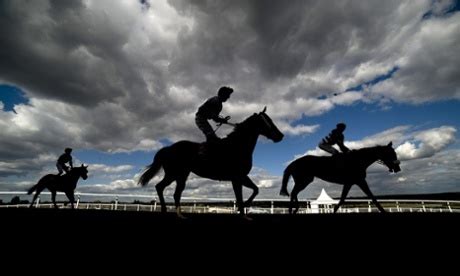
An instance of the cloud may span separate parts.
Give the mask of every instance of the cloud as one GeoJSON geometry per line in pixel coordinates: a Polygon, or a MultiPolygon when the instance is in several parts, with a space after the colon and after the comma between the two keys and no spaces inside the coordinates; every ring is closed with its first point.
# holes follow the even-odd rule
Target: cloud
{"type": "Polygon", "coordinates": [[[456,140],[455,134],[457,130],[453,127],[447,126],[441,126],[443,127],[435,128],[415,133],[410,141],[406,141],[402,144],[396,148],[399,159],[403,160],[412,159],[416,159],[430,157],[441,151],[456,140]]]}
{"type": "MultiPolygon", "coordinates": [[[[1,51],[0,80],[23,89],[32,104],[21,106],[18,122],[10,126],[15,132],[26,131],[27,122],[39,123],[32,127],[42,127],[45,121],[56,128],[48,131],[56,137],[55,145],[64,146],[66,141],[104,151],[124,152],[159,148],[159,140],[202,139],[194,124],[193,118],[196,108],[222,85],[232,85],[236,91],[223,110],[239,121],[268,105],[269,114],[278,122],[291,123],[303,116],[323,115],[338,105],[349,105],[359,101],[380,100],[384,97],[397,101],[418,102],[443,98],[458,98],[456,50],[458,26],[457,14],[422,21],[422,15],[431,9],[440,10],[426,0],[413,3],[402,1],[385,1],[381,3],[358,3],[351,1],[328,3],[305,1],[290,1],[289,6],[282,2],[268,6],[262,1],[203,2],[173,1],[141,2],[80,1],[62,2],[41,0],[31,3],[18,0],[1,2],[1,51]],[[387,72],[396,66],[401,67],[393,78],[368,88],[367,93],[342,92],[387,72]],[[435,72],[441,81],[425,83],[435,72]]],[[[43,148],[34,151],[50,149],[52,145],[44,145],[37,131],[27,135],[43,148]]],[[[311,130],[298,127],[285,127],[293,135],[301,135],[311,130]]]]}
{"type": "MultiPolygon", "coordinates": [[[[234,86],[235,92],[224,107],[223,113],[230,115],[235,123],[268,106],[269,114],[285,133],[292,135],[312,134],[318,126],[294,125],[303,116],[318,116],[331,111],[337,106],[378,102],[382,103],[401,102],[416,104],[445,99],[460,99],[458,47],[460,40],[459,13],[442,14],[453,2],[423,0],[414,2],[397,0],[361,2],[343,0],[331,3],[323,1],[277,1],[268,6],[264,1],[116,1],[104,0],[48,1],[5,0],[0,2],[0,83],[17,87],[25,92],[29,104],[15,105],[16,113],[0,110],[0,177],[44,170],[47,163],[39,158],[41,154],[57,154],[56,150],[69,146],[114,153],[138,151],[153,151],[163,146],[163,141],[190,139],[201,141],[203,137],[193,122],[196,109],[222,85],[234,86]],[[395,67],[399,68],[390,78],[364,87],[363,91],[345,91],[386,74],[395,67]],[[423,18],[430,11],[437,16],[423,18]]],[[[423,136],[406,139],[407,133],[395,130],[384,138],[409,142],[401,149],[401,155],[411,159],[434,154],[444,147],[442,142],[431,144],[423,136]]],[[[372,142],[387,143],[383,138],[370,137],[364,142],[349,142],[351,147],[365,146],[372,142]]],[[[453,134],[444,128],[442,141],[448,144],[453,134]]],[[[223,134],[232,130],[222,127],[223,134]]]]}
{"type": "Polygon", "coordinates": [[[456,49],[460,44],[460,14],[456,13],[450,16],[425,20],[420,23],[414,33],[405,41],[404,45],[400,50],[401,54],[395,62],[400,68],[391,78],[376,85],[370,89],[370,92],[386,97],[398,102],[419,103],[427,102],[444,99],[460,99],[460,70],[457,65],[460,61],[460,55],[458,55],[456,49]]]}

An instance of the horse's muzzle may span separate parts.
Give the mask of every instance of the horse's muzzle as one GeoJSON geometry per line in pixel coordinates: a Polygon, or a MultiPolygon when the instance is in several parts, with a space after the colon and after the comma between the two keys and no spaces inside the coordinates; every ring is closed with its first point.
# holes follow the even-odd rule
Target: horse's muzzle
{"type": "Polygon", "coordinates": [[[400,162],[401,161],[397,160],[393,162],[393,166],[389,167],[389,171],[392,172],[396,173],[400,171],[401,171],[400,165],[399,167],[400,162]]]}
{"type": "Polygon", "coordinates": [[[277,143],[283,140],[284,136],[284,134],[279,134],[281,135],[276,135],[273,139],[272,138],[273,142],[277,143]]]}

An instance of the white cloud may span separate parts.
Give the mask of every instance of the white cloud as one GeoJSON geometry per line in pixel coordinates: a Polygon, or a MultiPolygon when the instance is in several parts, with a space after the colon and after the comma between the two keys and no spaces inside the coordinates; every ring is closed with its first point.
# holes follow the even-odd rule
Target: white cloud
{"type": "MultiPolygon", "coordinates": [[[[28,1],[4,1],[0,18],[3,34],[0,38],[0,82],[24,89],[30,104],[14,106],[17,113],[3,111],[0,104],[0,176],[18,175],[26,171],[41,171],[53,158],[44,159],[39,154],[52,153],[67,146],[113,153],[156,150],[162,146],[161,140],[204,139],[194,123],[195,110],[222,85],[234,86],[235,92],[222,111],[236,123],[268,106],[268,113],[286,134],[303,135],[315,132],[317,125],[292,125],[303,116],[317,116],[327,113],[339,105],[351,105],[358,102],[370,103],[378,101],[388,106],[392,102],[422,103],[443,99],[460,99],[459,67],[460,23],[458,12],[442,17],[442,12],[451,4],[447,1],[401,1],[397,0],[362,2],[349,1],[325,2],[296,1],[287,5],[281,1],[270,5],[255,1],[218,1],[209,6],[207,2],[173,1],[151,1],[148,9],[137,1],[28,1]],[[368,85],[363,92],[343,92],[350,88],[368,82],[395,68],[399,67],[391,78],[373,85],[368,85]],[[429,10],[437,16],[422,19],[429,10]]],[[[452,143],[455,132],[443,127],[416,136],[403,127],[357,141],[346,141],[351,148],[387,143],[391,140],[399,146],[398,153],[405,158],[431,157],[452,143]]],[[[232,130],[222,126],[220,136],[232,130]]]]}
{"type": "Polygon", "coordinates": [[[117,173],[129,171],[133,169],[133,166],[131,165],[123,165],[113,166],[109,166],[102,164],[91,164],[87,166],[90,166],[91,172],[102,173],[117,173]]]}
{"type": "Polygon", "coordinates": [[[454,142],[456,138],[455,137],[456,129],[452,127],[448,126],[442,126],[442,127],[426,130],[415,133],[410,141],[406,141],[401,145],[396,148],[396,152],[401,160],[423,158],[432,156],[454,142]]]}

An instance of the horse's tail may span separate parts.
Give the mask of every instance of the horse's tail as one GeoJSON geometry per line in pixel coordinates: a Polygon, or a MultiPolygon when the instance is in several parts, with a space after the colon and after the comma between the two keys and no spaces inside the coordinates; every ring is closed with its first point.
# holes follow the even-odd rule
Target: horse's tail
{"type": "Polygon", "coordinates": [[[143,186],[147,185],[150,180],[156,175],[161,168],[162,166],[162,161],[164,152],[164,148],[158,151],[155,156],[153,161],[150,165],[146,167],[146,169],[139,179],[138,184],[142,185],[143,186]]]}
{"type": "Polygon", "coordinates": [[[287,184],[288,186],[289,179],[292,174],[293,167],[293,163],[292,163],[287,166],[287,167],[284,171],[283,175],[282,184],[280,192],[280,195],[289,196],[289,193],[287,189],[287,184]]]}
{"type": "Polygon", "coordinates": [[[28,195],[29,193],[29,195],[33,193],[37,188],[37,186],[40,184],[38,183],[36,184],[30,188],[27,192],[28,195]]]}
{"type": "Polygon", "coordinates": [[[50,174],[41,178],[38,182],[38,183],[31,187],[27,192],[27,194],[31,194],[38,189],[44,186],[45,184],[45,182],[47,182],[51,176],[55,176],[50,174]]]}

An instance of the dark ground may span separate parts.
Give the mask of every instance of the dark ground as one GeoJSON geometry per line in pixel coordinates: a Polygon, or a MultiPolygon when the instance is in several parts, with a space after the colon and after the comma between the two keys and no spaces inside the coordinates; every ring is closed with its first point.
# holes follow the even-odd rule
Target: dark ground
{"type": "Polygon", "coordinates": [[[57,239],[70,237],[75,242],[93,242],[110,244],[115,243],[120,245],[139,242],[143,244],[187,244],[195,247],[204,244],[215,246],[255,243],[263,245],[294,245],[313,246],[318,243],[347,246],[359,244],[374,245],[388,245],[417,244],[445,242],[459,244],[460,234],[459,228],[460,214],[444,213],[384,213],[326,214],[291,215],[251,214],[252,221],[248,221],[237,215],[217,214],[185,214],[188,219],[179,219],[172,213],[165,214],[145,212],[90,210],[14,209],[0,209],[1,237],[11,237],[20,242],[29,240],[35,237],[42,240],[52,237],[57,239]]]}
{"type": "Polygon", "coordinates": [[[300,270],[349,269],[354,273],[359,270],[389,269],[391,274],[403,267],[422,269],[431,264],[440,272],[442,268],[456,267],[460,237],[459,226],[460,214],[442,213],[385,213],[284,215],[252,214],[253,221],[248,221],[236,215],[202,214],[189,214],[187,219],[178,219],[174,213],[162,214],[158,213],[96,210],[10,209],[0,208],[0,261],[4,267],[34,270],[38,267],[48,271],[64,267],[87,274],[101,273],[106,274],[108,270],[123,274],[145,273],[156,274],[162,272],[175,275],[182,271],[200,275],[204,270],[220,275],[235,273],[247,275],[247,270],[252,268],[260,274],[260,270],[285,274],[296,273],[300,270]]]}
{"type": "Polygon", "coordinates": [[[108,269],[119,273],[121,268],[135,269],[140,273],[158,272],[159,267],[175,275],[178,270],[195,270],[200,276],[202,271],[219,271],[219,275],[232,271],[246,275],[246,268],[255,268],[257,272],[262,268],[269,273],[277,270],[284,275],[289,270],[296,274],[299,269],[342,269],[347,268],[354,272],[358,269],[369,270],[369,265],[394,271],[404,267],[423,269],[428,264],[435,265],[437,269],[456,265],[460,240],[459,222],[460,214],[444,213],[379,213],[284,215],[251,214],[252,221],[248,221],[237,215],[211,214],[186,214],[188,219],[179,219],[172,213],[165,214],[145,212],[95,210],[11,209],[0,208],[0,233],[2,264],[16,268],[34,268],[29,264],[34,263],[45,269],[53,268],[59,264],[77,271],[84,267],[97,267],[99,272],[106,274],[108,269]]]}

